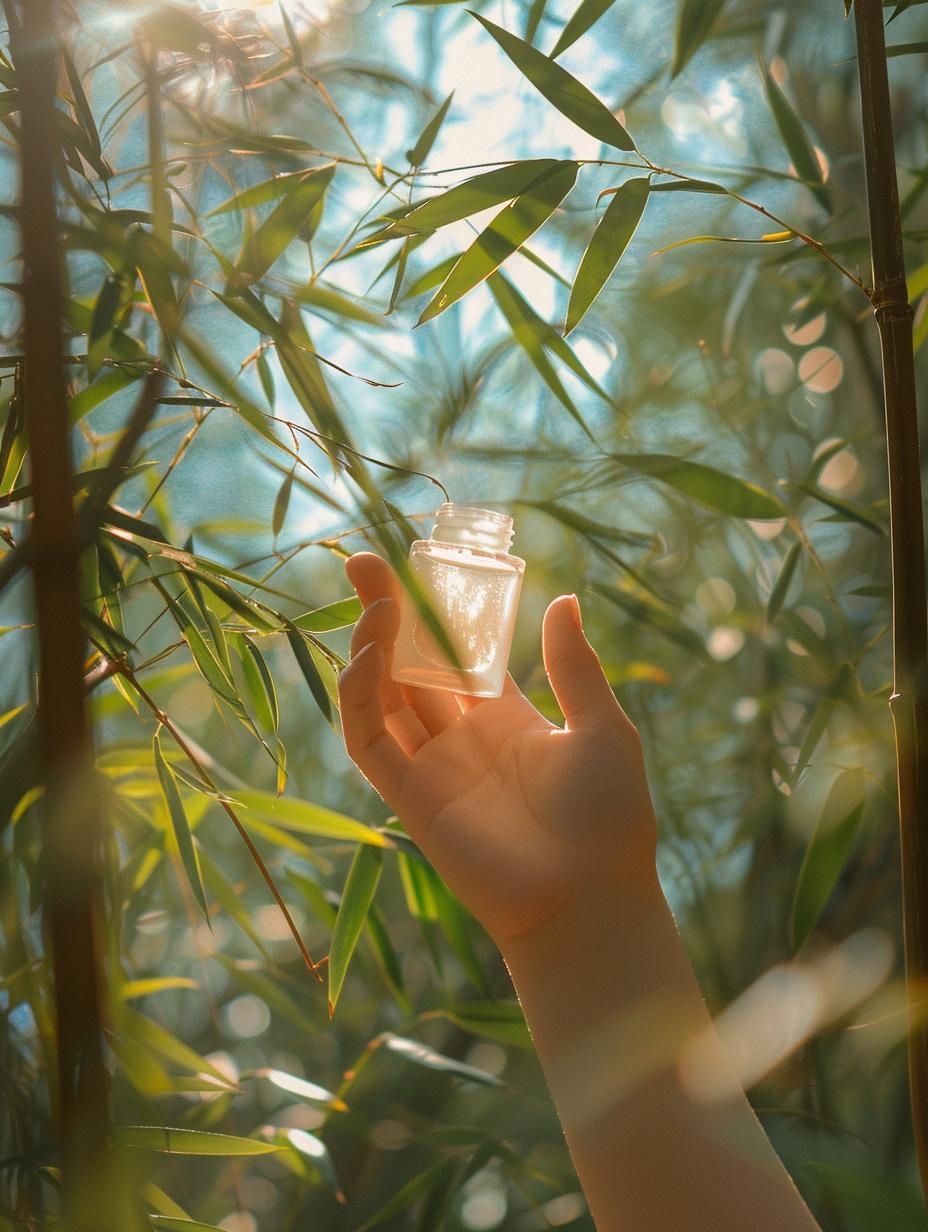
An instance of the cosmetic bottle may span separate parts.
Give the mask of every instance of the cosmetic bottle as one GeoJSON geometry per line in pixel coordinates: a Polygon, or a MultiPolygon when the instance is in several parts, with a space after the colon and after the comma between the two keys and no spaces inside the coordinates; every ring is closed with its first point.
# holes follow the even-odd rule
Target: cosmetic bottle
{"type": "Polygon", "coordinates": [[[392,669],[393,678],[399,682],[481,697],[498,697],[502,694],[525,562],[508,551],[513,537],[513,519],[505,514],[469,505],[446,503],[438,509],[431,539],[413,542],[408,562],[457,656],[457,666],[447,656],[408,593],[404,590],[401,603],[401,620],[392,669]]]}

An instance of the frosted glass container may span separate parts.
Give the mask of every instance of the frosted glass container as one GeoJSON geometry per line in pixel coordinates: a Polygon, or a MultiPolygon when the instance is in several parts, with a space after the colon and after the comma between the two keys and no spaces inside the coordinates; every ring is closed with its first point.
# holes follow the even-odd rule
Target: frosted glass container
{"type": "Polygon", "coordinates": [[[473,506],[446,503],[438,509],[431,539],[413,542],[408,563],[413,574],[418,578],[455,651],[460,666],[453,665],[404,589],[401,602],[401,621],[391,674],[398,682],[482,697],[499,697],[503,690],[525,562],[508,551],[513,535],[513,520],[507,515],[473,506]]]}

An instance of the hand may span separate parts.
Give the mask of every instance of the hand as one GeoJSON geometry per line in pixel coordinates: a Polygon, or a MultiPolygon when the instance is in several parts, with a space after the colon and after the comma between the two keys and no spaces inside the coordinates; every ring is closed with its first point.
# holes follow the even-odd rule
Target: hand
{"type": "Polygon", "coordinates": [[[567,722],[563,730],[546,720],[508,677],[502,698],[488,700],[394,683],[389,671],[399,624],[400,584],[387,564],[374,554],[360,553],[347,560],[346,571],[365,609],[353,632],[350,661],[339,681],[341,719],[349,755],[393,810],[441,876],[499,944],[534,931],[591,890],[604,887],[619,896],[630,878],[654,880],[655,824],[637,732],[616,701],[595,654],[583,635],[577,597],[564,595],[548,606],[543,625],[543,653],[549,680],[567,722]]]}

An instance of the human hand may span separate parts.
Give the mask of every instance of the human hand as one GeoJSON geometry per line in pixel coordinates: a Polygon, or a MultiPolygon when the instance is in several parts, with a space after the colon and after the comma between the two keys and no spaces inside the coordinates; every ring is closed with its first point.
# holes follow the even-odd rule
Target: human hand
{"type": "Polygon", "coordinates": [[[443,879],[499,944],[534,931],[591,890],[604,887],[618,895],[631,880],[653,879],[656,830],[638,735],[614,696],[595,654],[583,635],[577,597],[563,595],[550,604],[543,622],[543,654],[548,677],[566,721],[564,730],[546,720],[509,679],[500,699],[482,699],[394,683],[389,671],[399,624],[400,584],[387,563],[371,553],[360,553],[346,561],[346,571],[365,609],[351,637],[351,660],[339,680],[341,718],[348,754],[394,811],[443,879]]]}

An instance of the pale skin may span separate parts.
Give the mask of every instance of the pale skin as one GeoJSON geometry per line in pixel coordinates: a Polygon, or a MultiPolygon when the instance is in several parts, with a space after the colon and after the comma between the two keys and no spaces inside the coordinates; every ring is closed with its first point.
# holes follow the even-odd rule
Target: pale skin
{"type": "Polygon", "coordinates": [[[365,610],[352,633],[351,660],[340,677],[340,712],[348,752],[455,894],[478,918],[502,951],[532,1032],[598,1232],[815,1232],[819,1228],[784,1170],[736,1082],[724,1082],[725,1098],[696,1097],[687,1078],[686,1047],[697,1036],[712,1073],[730,1072],[655,872],[656,827],[638,734],[620,707],[585,636],[575,595],[557,597],[544,617],[542,643],[547,676],[566,720],[563,730],[544,718],[509,679],[501,699],[482,699],[400,685],[389,676],[399,619],[399,584],[385,561],[361,552],[345,566],[365,610]]]}

